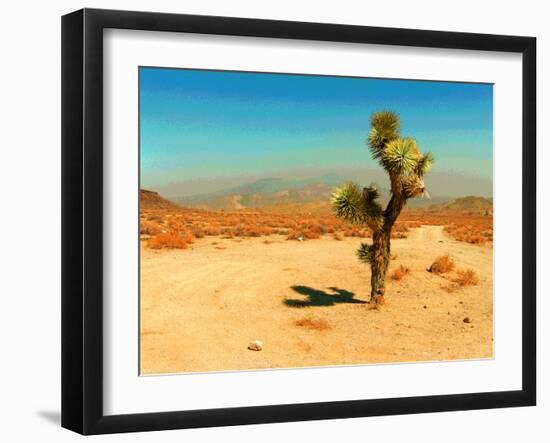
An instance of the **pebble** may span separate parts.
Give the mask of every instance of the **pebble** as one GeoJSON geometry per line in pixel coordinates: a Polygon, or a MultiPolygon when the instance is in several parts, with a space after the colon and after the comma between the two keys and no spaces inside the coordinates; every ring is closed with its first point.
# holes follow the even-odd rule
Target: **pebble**
{"type": "Polygon", "coordinates": [[[471,323],[472,321],[469,317],[465,317],[463,320],[464,323],[471,323]]]}
{"type": "Polygon", "coordinates": [[[250,342],[248,346],[248,349],[254,351],[261,351],[263,347],[263,345],[262,341],[258,340],[253,340],[255,341],[250,342]]]}

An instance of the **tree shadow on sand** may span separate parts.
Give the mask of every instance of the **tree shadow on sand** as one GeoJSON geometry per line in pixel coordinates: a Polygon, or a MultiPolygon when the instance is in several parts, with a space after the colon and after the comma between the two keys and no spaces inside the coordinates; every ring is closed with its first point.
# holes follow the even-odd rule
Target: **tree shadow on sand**
{"type": "Polygon", "coordinates": [[[296,292],[309,298],[307,300],[286,298],[283,303],[290,307],[295,307],[297,308],[311,306],[331,306],[338,303],[366,304],[367,302],[360,300],[354,299],[355,293],[335,287],[326,288],[332,292],[327,292],[306,286],[298,285],[290,286],[296,292]]]}

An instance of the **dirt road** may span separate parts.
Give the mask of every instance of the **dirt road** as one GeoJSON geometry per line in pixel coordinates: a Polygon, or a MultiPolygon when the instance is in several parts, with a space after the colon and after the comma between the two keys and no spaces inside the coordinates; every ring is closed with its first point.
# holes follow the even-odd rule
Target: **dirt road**
{"type": "Polygon", "coordinates": [[[363,239],[349,238],[339,241],[329,237],[308,241],[289,241],[280,236],[239,239],[203,238],[196,241],[190,250],[153,251],[142,242],[141,271],[141,372],[147,374],[312,366],[438,360],[491,358],[493,350],[492,246],[469,245],[449,238],[440,226],[424,226],[410,232],[408,239],[392,240],[392,254],[397,257],[391,262],[390,271],[402,264],[412,271],[400,281],[387,280],[386,304],[381,311],[368,310],[370,269],[356,259],[355,251],[363,239]],[[459,268],[473,268],[479,277],[479,284],[448,292],[456,272],[441,277],[425,271],[436,257],[450,253],[459,268]],[[257,339],[263,342],[263,351],[247,350],[249,342],[257,339]]]}

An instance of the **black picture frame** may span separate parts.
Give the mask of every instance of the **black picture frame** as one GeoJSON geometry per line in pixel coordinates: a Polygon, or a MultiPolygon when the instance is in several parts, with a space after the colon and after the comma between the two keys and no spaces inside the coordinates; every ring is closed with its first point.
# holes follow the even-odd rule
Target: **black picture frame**
{"type": "Polygon", "coordinates": [[[82,434],[95,434],[342,418],[525,406],[535,405],[536,401],[536,38],[357,26],[189,15],[84,9],[63,16],[62,21],[62,426],[82,434]],[[522,206],[522,389],[515,391],[467,393],[463,394],[262,406],[121,415],[103,415],[103,305],[102,292],[103,244],[103,147],[103,30],[108,28],[324,41],[507,52],[522,54],[523,77],[522,118],[523,197],[522,206]]]}

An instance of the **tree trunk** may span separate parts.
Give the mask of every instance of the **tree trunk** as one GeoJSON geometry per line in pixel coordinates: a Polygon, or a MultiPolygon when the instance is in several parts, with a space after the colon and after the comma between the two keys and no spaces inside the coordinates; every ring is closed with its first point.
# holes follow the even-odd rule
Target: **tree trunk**
{"type": "Polygon", "coordinates": [[[379,231],[374,232],[373,237],[374,259],[371,264],[371,302],[378,302],[384,299],[377,300],[378,297],[382,297],[385,292],[385,281],[390,259],[390,238],[391,230],[387,231],[384,229],[379,231]]]}
{"type": "Polygon", "coordinates": [[[395,195],[393,195],[389,202],[384,214],[384,222],[381,228],[373,232],[373,245],[374,259],[371,264],[371,303],[382,304],[384,301],[383,297],[385,293],[385,284],[386,276],[389,265],[391,255],[390,244],[391,233],[393,226],[405,204],[406,200],[395,195]]]}

